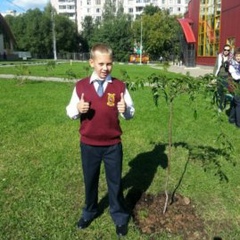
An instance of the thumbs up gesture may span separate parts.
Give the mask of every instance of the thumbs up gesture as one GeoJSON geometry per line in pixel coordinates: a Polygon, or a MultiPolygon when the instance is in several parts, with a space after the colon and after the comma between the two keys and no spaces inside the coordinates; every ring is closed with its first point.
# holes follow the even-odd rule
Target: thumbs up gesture
{"type": "Polygon", "coordinates": [[[117,104],[118,112],[120,113],[124,113],[126,109],[126,104],[124,100],[123,93],[121,93],[121,98],[119,102],[117,104]]]}
{"type": "Polygon", "coordinates": [[[82,93],[80,100],[77,105],[77,108],[80,113],[86,113],[89,109],[90,105],[89,102],[85,102],[84,97],[84,93],[82,93]]]}

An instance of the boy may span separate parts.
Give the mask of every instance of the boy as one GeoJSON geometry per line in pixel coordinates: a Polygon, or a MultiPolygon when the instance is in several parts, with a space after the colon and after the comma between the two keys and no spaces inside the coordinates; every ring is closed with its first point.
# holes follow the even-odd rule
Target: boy
{"type": "Polygon", "coordinates": [[[131,97],[123,82],[115,78],[111,77],[112,66],[113,62],[112,55],[112,49],[104,44],[96,44],[91,50],[89,63],[94,70],[91,76],[80,80],[76,84],[69,104],[66,109],[68,116],[72,119],[80,119],[81,124],[80,129],[80,144],[82,165],[85,187],[85,206],[78,224],[79,229],[87,228],[98,214],[98,187],[101,161],[105,162],[104,163],[109,196],[110,212],[112,219],[116,226],[116,232],[118,236],[123,236],[127,234],[128,228],[129,214],[125,209],[121,181],[123,152],[122,154],[121,133],[122,133],[118,117],[119,113],[124,119],[131,119],[135,111],[131,97]]]}
{"type": "Polygon", "coordinates": [[[229,68],[230,77],[232,80],[232,84],[229,84],[230,89],[231,87],[230,91],[233,91],[234,96],[233,99],[231,106],[229,120],[230,123],[232,123],[236,124],[237,127],[240,127],[240,90],[239,86],[240,76],[240,48],[237,48],[235,52],[234,53],[234,58],[231,60],[229,68]]]}

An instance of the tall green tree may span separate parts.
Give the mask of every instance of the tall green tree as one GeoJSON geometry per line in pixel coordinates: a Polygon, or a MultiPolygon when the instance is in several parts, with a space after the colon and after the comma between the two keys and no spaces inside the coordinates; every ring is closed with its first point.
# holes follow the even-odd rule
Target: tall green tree
{"type": "Polygon", "coordinates": [[[159,7],[155,6],[154,7],[151,3],[150,5],[148,5],[144,8],[143,12],[144,14],[152,16],[153,15],[156,13],[161,11],[161,9],[159,7]]]}
{"type": "Polygon", "coordinates": [[[72,52],[74,51],[78,51],[79,47],[79,35],[77,31],[77,25],[65,16],[61,15],[55,15],[55,24],[57,48],[58,49],[62,51],[72,52]]]}
{"type": "Polygon", "coordinates": [[[18,50],[25,51],[30,51],[33,53],[37,53],[44,52],[45,48],[44,43],[44,34],[42,34],[48,27],[50,23],[46,24],[46,21],[43,21],[43,14],[39,9],[35,9],[33,10],[29,10],[24,14],[14,17],[10,16],[6,16],[6,19],[11,27],[12,30],[16,38],[17,43],[18,47],[18,50]]]}
{"type": "Polygon", "coordinates": [[[53,58],[53,34],[52,29],[53,19],[55,22],[56,39],[57,51],[76,51],[78,47],[79,41],[79,36],[77,32],[77,26],[70,20],[66,16],[62,16],[55,14],[54,20],[52,17],[52,11],[54,11],[49,3],[43,11],[39,10],[38,8],[29,10],[27,12],[15,17],[11,16],[6,16],[6,20],[11,28],[14,35],[16,39],[18,48],[15,50],[22,51],[30,51],[34,57],[35,56],[42,58],[53,58]]]}
{"type": "Polygon", "coordinates": [[[113,0],[105,0],[103,11],[102,17],[103,19],[103,21],[110,21],[114,19],[116,15],[116,7],[115,3],[117,3],[113,0]]]}
{"type": "Polygon", "coordinates": [[[158,59],[160,55],[166,58],[170,58],[171,55],[179,55],[179,49],[180,43],[179,39],[180,27],[177,21],[177,17],[169,15],[168,11],[164,11],[160,10],[162,11],[158,11],[152,15],[148,14],[144,14],[136,20],[133,24],[133,31],[134,37],[138,43],[140,41],[140,37],[142,34],[143,51],[148,52],[146,53],[150,54],[151,59],[158,59]]]}
{"type": "Polygon", "coordinates": [[[84,19],[83,23],[82,21],[82,27],[83,29],[81,33],[81,41],[82,49],[84,52],[88,52],[89,50],[89,43],[92,38],[94,34],[95,29],[98,25],[98,23],[95,23],[93,18],[91,17],[93,16],[87,16],[84,19]]]}
{"type": "Polygon", "coordinates": [[[110,45],[114,51],[114,56],[116,61],[128,61],[129,57],[129,53],[133,42],[131,24],[132,22],[130,16],[124,13],[122,5],[119,5],[117,11],[112,5],[111,0],[106,2],[103,17],[101,24],[94,28],[94,33],[89,41],[89,45],[90,47],[97,42],[101,42],[106,43],[110,45]]]}
{"type": "Polygon", "coordinates": [[[51,24],[50,38],[52,42],[53,34],[53,30],[52,25],[53,27],[53,20],[54,22],[55,27],[56,43],[57,51],[60,52],[74,52],[79,51],[80,36],[77,30],[77,25],[65,15],[59,14],[57,14],[56,10],[52,7],[50,3],[49,3],[44,10],[44,14],[49,18],[50,18],[51,24]]]}

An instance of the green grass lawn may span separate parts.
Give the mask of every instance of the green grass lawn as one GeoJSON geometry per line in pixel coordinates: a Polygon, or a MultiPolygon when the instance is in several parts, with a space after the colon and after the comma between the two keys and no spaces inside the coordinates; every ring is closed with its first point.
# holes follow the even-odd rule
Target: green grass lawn
{"type": "MultiPolygon", "coordinates": [[[[38,65],[34,65],[34,62],[16,63],[18,64],[2,67],[0,67],[0,74],[28,75],[33,76],[54,77],[67,78],[71,77],[69,76],[72,72],[77,78],[82,78],[90,74],[92,70],[89,66],[88,62],[75,62],[77,61],[69,62],[57,62],[57,65],[52,66],[53,61],[43,61],[38,65]]],[[[112,74],[117,77],[122,78],[126,80],[125,72],[127,73],[132,81],[145,78],[149,76],[149,71],[152,73],[158,73],[160,69],[152,68],[148,65],[142,65],[124,64],[114,63],[114,66],[112,74]]],[[[177,75],[174,73],[167,73],[171,75],[177,75]]]]}
{"type": "MultiPolygon", "coordinates": [[[[100,239],[104,240],[115,239],[115,227],[110,218],[108,206],[105,206],[103,214],[92,223],[90,227],[83,231],[76,230],[75,224],[80,216],[84,201],[84,187],[79,154],[79,139],[78,132],[79,122],[68,119],[65,112],[65,108],[69,100],[75,83],[66,83],[27,81],[20,85],[18,80],[0,80],[0,188],[1,192],[0,199],[1,210],[0,219],[0,239],[38,239],[61,240],[72,239],[100,239]]],[[[228,123],[226,113],[221,113],[223,122],[220,126],[216,117],[216,110],[209,108],[211,100],[200,96],[197,103],[199,116],[194,120],[191,106],[186,96],[182,95],[177,100],[174,107],[173,138],[174,145],[169,186],[169,192],[174,190],[183,175],[183,178],[177,192],[190,198],[198,213],[204,219],[206,228],[210,240],[215,236],[235,240],[240,239],[240,186],[239,177],[240,167],[239,162],[240,148],[239,129],[228,123]],[[231,155],[236,164],[226,160],[221,151],[221,146],[217,140],[221,127],[235,147],[231,155]],[[189,149],[193,149],[195,159],[191,158],[188,163],[189,149]],[[221,181],[219,172],[226,176],[227,181],[221,181]],[[186,173],[183,171],[187,163],[186,173]]],[[[159,108],[153,105],[151,89],[147,87],[130,93],[135,103],[136,113],[134,119],[127,121],[121,120],[123,132],[124,159],[123,172],[124,194],[136,186],[150,193],[155,194],[164,191],[164,182],[166,170],[162,168],[160,162],[166,159],[168,139],[168,109],[164,100],[160,99],[159,108]]],[[[150,236],[141,234],[131,220],[128,234],[125,239],[175,239],[181,239],[180,236],[165,235],[160,238],[158,234],[150,236]]],[[[142,68],[118,65],[115,71],[119,77],[122,73],[122,69],[126,70],[132,79],[138,76],[137,72],[146,76],[151,73],[147,65],[142,68]]],[[[102,167],[99,190],[99,200],[105,199],[107,191],[103,167],[102,167]]],[[[51,74],[39,66],[35,73],[31,68],[32,75],[41,74],[51,74]]],[[[86,74],[84,67],[77,70],[79,77],[86,74]]],[[[58,71],[58,77],[66,70],[58,71]]]]}

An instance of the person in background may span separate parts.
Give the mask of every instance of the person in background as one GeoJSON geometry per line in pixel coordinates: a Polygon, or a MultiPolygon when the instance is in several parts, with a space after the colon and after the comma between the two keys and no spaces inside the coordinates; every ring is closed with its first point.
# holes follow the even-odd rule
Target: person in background
{"type": "Polygon", "coordinates": [[[109,197],[110,212],[112,219],[116,226],[116,232],[118,236],[123,236],[127,234],[128,228],[128,223],[130,216],[125,207],[122,186],[122,178],[121,180],[123,154],[121,140],[121,136],[122,132],[118,118],[119,114],[126,119],[131,119],[135,111],[132,99],[124,83],[110,75],[113,67],[113,57],[112,49],[104,44],[97,44],[91,48],[89,64],[93,69],[92,76],[81,79],[77,82],[72,94],[70,102],[66,109],[68,116],[72,119],[76,119],[80,118],[80,145],[82,165],[85,187],[85,206],[83,209],[82,215],[77,225],[79,229],[83,229],[87,228],[98,214],[98,188],[101,162],[103,161],[104,164],[109,197]]]}
{"type": "Polygon", "coordinates": [[[5,50],[3,53],[3,60],[7,60],[7,55],[5,50]]]}
{"type": "Polygon", "coordinates": [[[217,78],[217,98],[218,108],[219,112],[223,111],[223,110],[226,106],[226,100],[225,95],[227,90],[228,84],[228,79],[229,71],[228,73],[229,65],[229,64],[233,56],[231,52],[231,48],[230,45],[226,44],[225,44],[223,48],[223,52],[219,53],[217,57],[214,70],[214,74],[217,78]]]}
{"type": "Polygon", "coordinates": [[[233,96],[233,100],[231,105],[229,118],[229,122],[234,124],[238,127],[240,128],[240,84],[239,86],[240,78],[240,47],[235,50],[233,59],[231,60],[229,68],[230,79],[229,84],[229,91],[232,92],[233,96]]]}
{"type": "Polygon", "coordinates": [[[161,55],[159,58],[160,63],[164,62],[163,61],[163,57],[161,55]]]}

